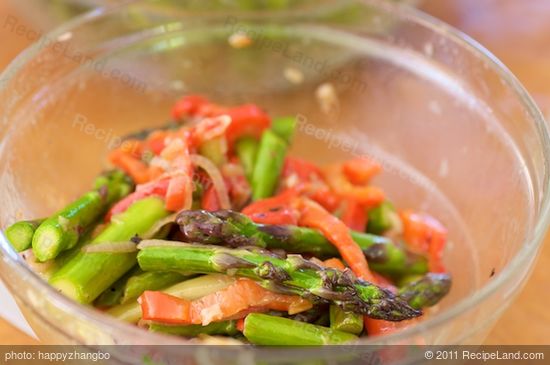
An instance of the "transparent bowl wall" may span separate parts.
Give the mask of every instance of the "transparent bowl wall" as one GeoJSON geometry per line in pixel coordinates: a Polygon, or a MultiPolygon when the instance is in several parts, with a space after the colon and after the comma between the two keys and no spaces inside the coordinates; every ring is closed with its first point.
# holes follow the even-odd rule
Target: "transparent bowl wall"
{"type": "MultiPolygon", "coordinates": [[[[425,320],[395,335],[365,339],[366,343],[481,343],[492,325],[522,287],[531,268],[548,221],[548,133],[538,110],[514,77],[486,51],[448,27],[414,10],[377,1],[347,1],[306,6],[292,12],[211,13],[178,9],[158,12],[141,2],[108,10],[97,10],[62,27],[19,57],[4,75],[0,94],[1,132],[0,222],[3,228],[17,219],[47,216],[88,188],[94,176],[104,167],[107,152],[117,144],[119,136],[143,128],[163,125],[169,118],[170,105],[184,93],[199,93],[226,104],[258,103],[275,116],[296,115],[300,122],[292,153],[322,164],[364,154],[382,161],[385,171],[374,183],[383,187],[398,207],[423,210],[441,219],[451,232],[444,258],[454,280],[452,291],[425,320]],[[332,84],[339,101],[323,108],[315,94],[321,84],[332,84]],[[247,48],[230,47],[228,37],[238,31],[245,32],[254,42],[247,48]],[[296,84],[296,70],[305,78],[296,84]]],[[[4,241],[1,249],[0,272],[41,339],[50,343],[123,344],[184,342],[150,334],[67,300],[32,273],[4,241]]]]}
{"type": "MultiPolygon", "coordinates": [[[[304,8],[305,7],[317,6],[321,3],[326,3],[333,0],[220,0],[216,1],[212,0],[205,1],[158,0],[149,3],[149,7],[157,11],[169,10],[180,8],[186,9],[216,11],[220,12],[229,11],[285,11],[304,8]]],[[[45,29],[49,29],[53,26],[59,24],[85,12],[106,4],[116,3],[118,0],[63,0],[59,1],[27,0],[23,2],[16,0],[7,0],[15,7],[35,24],[45,29]]],[[[420,4],[422,0],[389,0],[414,6],[420,4]]]]}

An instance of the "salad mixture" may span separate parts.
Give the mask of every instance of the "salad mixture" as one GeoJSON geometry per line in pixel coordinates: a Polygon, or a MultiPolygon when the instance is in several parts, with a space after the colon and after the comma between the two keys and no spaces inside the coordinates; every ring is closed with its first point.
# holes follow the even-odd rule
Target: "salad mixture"
{"type": "Polygon", "coordinates": [[[256,105],[250,104],[233,107],[218,105],[199,95],[187,95],[177,102],[172,111],[172,122],[158,129],[141,131],[128,137],[108,158],[115,168],[98,176],[92,189],[58,212],[44,219],[18,222],[7,228],[6,235],[14,247],[36,271],[60,292],[78,302],[91,305],[121,320],[136,324],[150,331],[201,339],[211,336],[225,336],[256,345],[320,345],[352,342],[360,336],[374,336],[391,332],[415,323],[425,309],[438,303],[450,290],[451,280],[441,261],[448,231],[434,217],[410,210],[396,210],[381,189],[370,184],[372,178],[381,172],[381,166],[372,160],[362,157],[322,167],[288,153],[297,122],[291,117],[272,118],[256,105]]]}

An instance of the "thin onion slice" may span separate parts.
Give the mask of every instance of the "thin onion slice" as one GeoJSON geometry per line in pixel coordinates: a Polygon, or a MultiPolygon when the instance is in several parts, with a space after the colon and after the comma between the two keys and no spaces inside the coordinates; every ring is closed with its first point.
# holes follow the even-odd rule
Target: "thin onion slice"
{"type": "Polygon", "coordinates": [[[144,240],[140,242],[137,246],[137,249],[140,250],[149,247],[187,247],[191,246],[191,244],[178,241],[171,241],[165,240],[153,239],[151,240],[144,240]]]}
{"type": "Polygon", "coordinates": [[[190,157],[192,164],[203,169],[209,176],[211,180],[218,197],[221,209],[231,209],[231,205],[227,189],[221,173],[217,167],[207,158],[203,156],[195,154],[191,154],[190,157]]]}
{"type": "Polygon", "coordinates": [[[136,243],[129,241],[121,241],[117,242],[106,242],[84,246],[82,249],[83,252],[88,253],[129,253],[137,251],[136,243]]]}
{"type": "Polygon", "coordinates": [[[145,233],[141,236],[144,239],[148,239],[152,238],[165,226],[172,223],[175,223],[178,213],[174,213],[158,221],[145,233]]]}

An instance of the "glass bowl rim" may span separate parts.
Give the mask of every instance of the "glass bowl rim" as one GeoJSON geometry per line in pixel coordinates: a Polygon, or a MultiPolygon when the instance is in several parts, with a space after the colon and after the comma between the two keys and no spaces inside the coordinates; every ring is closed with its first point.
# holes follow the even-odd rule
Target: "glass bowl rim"
{"type": "MultiPolygon", "coordinates": [[[[464,33],[436,18],[421,11],[406,5],[391,3],[385,0],[357,0],[385,11],[393,12],[400,21],[410,22],[449,39],[465,50],[475,54],[485,61],[492,71],[496,72],[503,82],[514,94],[525,108],[530,119],[535,123],[544,156],[545,181],[549,181],[550,163],[550,129],[537,105],[521,83],[501,61],[483,46],[464,33]]],[[[521,248],[504,268],[487,284],[468,297],[461,300],[448,310],[438,313],[419,323],[395,333],[373,338],[360,339],[357,343],[368,345],[384,343],[397,343],[448,322],[466,312],[489,297],[511,279],[518,268],[523,266],[530,257],[537,253],[550,222],[550,195],[547,184],[543,186],[539,217],[534,226],[532,234],[525,239],[521,248]]],[[[50,302],[58,308],[63,309],[72,316],[76,315],[103,328],[109,328],[118,335],[129,336],[139,334],[141,342],[145,338],[150,339],[152,343],[162,344],[166,339],[165,335],[142,331],[133,325],[120,321],[113,321],[112,317],[73,301],[58,292],[26,265],[8,242],[3,232],[0,232],[0,256],[6,256],[5,262],[12,267],[22,279],[41,292],[46,294],[50,302]]],[[[43,35],[44,39],[57,39],[61,36],[97,19],[143,0],[128,0],[117,4],[112,4],[97,8],[74,18],[43,35]]],[[[39,40],[21,52],[0,75],[0,80],[16,75],[19,70],[33,59],[41,50],[41,41],[39,40]]],[[[25,302],[42,320],[49,322],[36,308],[25,302]]],[[[6,89],[6,83],[0,86],[0,93],[6,89]]],[[[5,282],[6,286],[12,290],[10,283],[5,282]]],[[[70,333],[62,333],[70,337],[70,333]]],[[[21,300],[26,300],[13,294],[21,300]]],[[[63,330],[56,326],[59,331],[63,330]]]]}

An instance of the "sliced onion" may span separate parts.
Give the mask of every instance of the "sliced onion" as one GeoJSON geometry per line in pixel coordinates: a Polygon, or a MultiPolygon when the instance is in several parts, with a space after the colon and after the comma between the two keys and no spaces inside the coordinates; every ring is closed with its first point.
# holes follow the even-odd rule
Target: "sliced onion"
{"type": "Polygon", "coordinates": [[[165,226],[169,224],[174,223],[177,217],[178,213],[175,213],[162,219],[156,222],[146,233],[141,236],[144,239],[149,239],[153,237],[165,226]]]}
{"type": "Polygon", "coordinates": [[[187,247],[191,246],[191,244],[178,241],[174,241],[162,240],[152,239],[154,240],[144,240],[140,242],[137,246],[137,249],[140,250],[149,247],[187,247]]]}
{"type": "Polygon", "coordinates": [[[205,157],[200,155],[192,154],[190,157],[192,164],[203,169],[209,176],[211,180],[218,197],[221,209],[231,209],[231,204],[229,198],[228,191],[220,171],[209,159],[205,157]]]}
{"type": "Polygon", "coordinates": [[[152,166],[158,167],[165,171],[169,170],[170,166],[170,163],[165,159],[158,156],[156,156],[151,159],[150,164],[152,166]]]}
{"type": "Polygon", "coordinates": [[[194,127],[193,132],[195,136],[200,136],[201,142],[212,140],[216,138],[224,135],[227,129],[231,123],[233,119],[228,115],[224,114],[219,116],[208,118],[204,118],[198,123],[194,127]]]}
{"type": "Polygon", "coordinates": [[[122,241],[118,242],[106,242],[84,246],[82,249],[83,252],[88,253],[129,253],[137,251],[136,243],[129,241],[122,241]]]}

